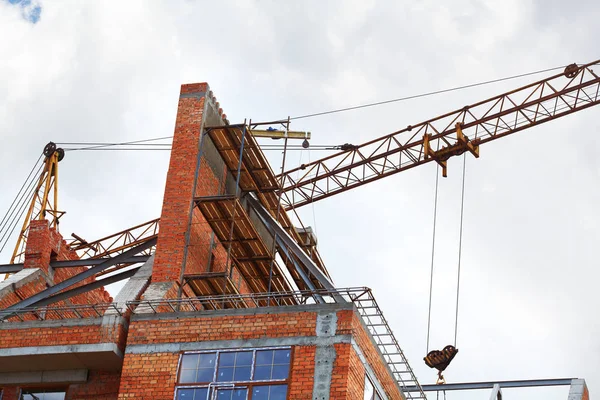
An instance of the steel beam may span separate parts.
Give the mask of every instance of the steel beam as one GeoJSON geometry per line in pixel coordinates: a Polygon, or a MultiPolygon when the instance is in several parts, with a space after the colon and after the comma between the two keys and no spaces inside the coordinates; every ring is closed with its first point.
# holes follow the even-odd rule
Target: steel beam
{"type": "Polygon", "coordinates": [[[97,274],[98,273],[107,269],[114,265],[123,263],[129,258],[141,252],[150,248],[156,244],[158,238],[153,238],[91,268],[44,290],[9,307],[4,310],[0,311],[0,319],[6,318],[12,312],[20,310],[26,307],[36,306],[41,301],[64,290],[69,287],[97,274]]]}
{"type": "MultiPolygon", "coordinates": [[[[268,228],[272,235],[277,237],[277,241],[281,243],[280,247],[287,247],[304,267],[315,277],[324,288],[329,289],[334,289],[335,287],[328,277],[321,271],[313,261],[302,249],[297,242],[292,239],[288,234],[261,204],[258,200],[254,199],[250,194],[247,198],[250,205],[255,211],[265,226],[268,228]]],[[[345,302],[342,296],[334,296],[338,302],[345,302]]]]}
{"type": "MultiPolygon", "coordinates": [[[[94,266],[110,260],[112,258],[108,257],[108,258],[87,259],[75,260],[68,260],[54,261],[50,262],[50,267],[55,268],[67,268],[85,266],[94,266]]],[[[15,273],[21,271],[24,267],[24,263],[19,263],[17,264],[8,264],[0,265],[0,274],[5,273],[15,273]]],[[[150,255],[142,255],[140,256],[133,256],[122,262],[123,264],[128,263],[130,264],[144,262],[150,258],[150,255]]]]}
{"type": "MultiPolygon", "coordinates": [[[[95,289],[132,277],[142,266],[139,266],[103,279],[94,281],[88,284],[77,287],[51,296],[39,301],[34,305],[37,307],[41,307],[61,301],[86,292],[95,289]]],[[[0,310],[0,315],[3,313],[0,310]]]]}
{"type": "MultiPolygon", "coordinates": [[[[549,379],[527,380],[478,382],[466,383],[443,384],[439,385],[435,384],[421,385],[423,392],[434,391],[468,390],[493,389],[496,384],[501,388],[517,388],[532,387],[555,386],[570,386],[575,378],[562,378],[560,379],[549,379]]],[[[416,392],[420,390],[417,386],[408,386],[403,388],[403,391],[408,392],[416,392]]]]}

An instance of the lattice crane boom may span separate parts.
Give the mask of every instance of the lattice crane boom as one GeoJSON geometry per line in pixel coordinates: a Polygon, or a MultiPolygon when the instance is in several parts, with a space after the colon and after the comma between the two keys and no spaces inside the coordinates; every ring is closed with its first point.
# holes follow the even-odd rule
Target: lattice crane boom
{"type": "Polygon", "coordinates": [[[33,190],[31,200],[10,261],[11,264],[23,261],[30,221],[40,219],[48,219],[51,227],[58,228],[58,220],[65,213],[57,210],[58,198],[58,163],[64,158],[64,150],[56,146],[53,142],[49,142],[45,147],[43,151],[44,159],[43,166],[36,185],[33,190]]]}
{"type": "Polygon", "coordinates": [[[433,161],[439,163],[446,177],[447,161],[450,157],[462,154],[468,151],[478,158],[480,145],[511,134],[596,105],[600,103],[600,77],[592,70],[592,66],[600,64],[598,60],[581,66],[572,64],[565,68],[564,72],[525,86],[412,126],[356,146],[348,144],[342,146],[343,151],[288,171],[278,176],[282,185],[282,199],[284,207],[288,210],[308,204],[405,170],[433,161]]]}

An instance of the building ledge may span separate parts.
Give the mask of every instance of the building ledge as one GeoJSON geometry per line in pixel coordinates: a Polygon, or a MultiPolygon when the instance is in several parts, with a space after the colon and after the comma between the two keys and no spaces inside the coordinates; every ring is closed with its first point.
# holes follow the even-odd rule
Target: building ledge
{"type": "Polygon", "coordinates": [[[116,371],[121,369],[123,354],[115,343],[98,343],[96,344],[85,344],[50,346],[37,346],[0,349],[0,375],[9,372],[34,371],[65,370],[73,370],[80,369],[116,371]]]}

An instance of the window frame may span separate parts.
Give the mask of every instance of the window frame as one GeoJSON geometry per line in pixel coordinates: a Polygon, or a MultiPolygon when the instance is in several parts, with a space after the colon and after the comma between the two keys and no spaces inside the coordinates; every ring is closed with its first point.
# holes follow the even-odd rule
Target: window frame
{"type": "MultiPolygon", "coordinates": [[[[246,400],[252,400],[253,391],[255,387],[285,385],[287,386],[286,395],[286,400],[289,399],[292,367],[294,360],[294,350],[293,346],[271,346],[269,347],[259,347],[237,348],[185,351],[180,352],[177,369],[174,396],[174,400],[177,400],[178,391],[181,389],[197,389],[208,388],[210,393],[210,389],[220,390],[220,388],[227,389],[247,389],[247,393],[246,400]],[[254,380],[238,381],[225,381],[221,382],[217,381],[220,359],[220,355],[224,353],[252,352],[251,370],[251,374],[250,378],[254,378],[256,365],[257,351],[270,351],[283,350],[289,350],[290,354],[289,361],[287,378],[283,379],[254,380]],[[183,359],[185,355],[198,354],[210,354],[215,353],[216,355],[213,376],[213,381],[207,382],[180,383],[183,359]]],[[[279,364],[270,363],[272,367],[279,364]]]]}
{"type": "Polygon", "coordinates": [[[377,387],[368,373],[365,373],[365,383],[363,391],[363,400],[383,400],[387,398],[383,396],[382,396],[380,392],[377,387]],[[369,399],[365,399],[365,392],[367,387],[367,383],[369,383],[372,389],[372,394],[370,398],[369,399]]]}
{"type": "Polygon", "coordinates": [[[67,388],[60,386],[58,387],[23,387],[19,388],[18,393],[18,400],[21,400],[23,396],[23,391],[39,391],[43,392],[40,394],[53,393],[60,393],[64,394],[63,400],[64,399],[66,399],[67,395],[67,388]]]}

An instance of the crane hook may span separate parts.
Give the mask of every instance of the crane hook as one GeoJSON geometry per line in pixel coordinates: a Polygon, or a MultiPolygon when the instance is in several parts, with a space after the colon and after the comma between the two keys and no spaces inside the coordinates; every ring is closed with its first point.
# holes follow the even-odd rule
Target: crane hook
{"type": "Polygon", "coordinates": [[[442,351],[437,350],[433,350],[428,353],[424,360],[427,366],[431,368],[436,368],[438,371],[438,377],[437,384],[444,384],[445,380],[442,373],[447,367],[453,359],[458,352],[458,349],[451,345],[447,345],[442,351]]]}

